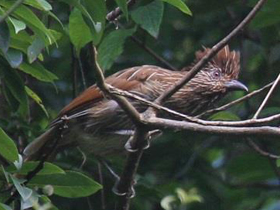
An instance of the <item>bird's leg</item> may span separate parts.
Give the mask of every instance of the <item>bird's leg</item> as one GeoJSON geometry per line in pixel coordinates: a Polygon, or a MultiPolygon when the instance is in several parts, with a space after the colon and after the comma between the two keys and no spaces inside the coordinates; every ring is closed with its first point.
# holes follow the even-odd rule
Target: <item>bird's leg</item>
{"type": "Polygon", "coordinates": [[[130,188],[129,195],[127,192],[119,192],[118,188],[119,182],[120,177],[115,183],[113,189],[112,188],[113,193],[119,196],[126,196],[128,194],[128,197],[131,198],[135,197],[136,193],[135,192],[134,185],[136,185],[137,181],[135,180],[133,180],[133,182],[130,188]]]}
{"type": "MultiPolygon", "coordinates": [[[[104,159],[98,158],[97,158],[100,163],[107,169],[114,178],[116,180],[114,185],[112,189],[112,192],[117,195],[120,196],[124,196],[128,194],[126,192],[122,193],[124,192],[119,192],[117,188],[119,183],[120,177],[119,175],[114,172],[114,171],[108,164],[104,159]]],[[[135,196],[135,191],[133,186],[136,184],[136,180],[134,180],[134,182],[132,186],[131,187],[130,193],[129,197],[132,198],[135,196]]]]}
{"type": "MultiPolygon", "coordinates": [[[[148,136],[146,140],[146,144],[143,148],[144,150],[149,148],[150,147],[150,143],[152,139],[155,139],[162,135],[162,131],[158,129],[154,130],[148,132],[148,136]]],[[[133,136],[131,136],[126,143],[124,147],[125,147],[125,149],[129,152],[137,152],[138,149],[133,149],[131,143],[133,139],[133,136]]]]}
{"type": "Polygon", "coordinates": [[[79,146],[77,147],[78,151],[82,154],[82,162],[79,168],[80,169],[82,169],[85,164],[87,160],[87,158],[86,154],[82,151],[80,147],[79,146]]]}
{"type": "Polygon", "coordinates": [[[117,173],[114,172],[114,171],[105,160],[101,158],[97,158],[97,159],[109,172],[113,177],[115,179],[115,183],[113,189],[112,187],[112,192],[117,195],[119,196],[123,196],[127,194],[126,193],[122,193],[117,190],[117,187],[119,183],[120,177],[117,173]]]}

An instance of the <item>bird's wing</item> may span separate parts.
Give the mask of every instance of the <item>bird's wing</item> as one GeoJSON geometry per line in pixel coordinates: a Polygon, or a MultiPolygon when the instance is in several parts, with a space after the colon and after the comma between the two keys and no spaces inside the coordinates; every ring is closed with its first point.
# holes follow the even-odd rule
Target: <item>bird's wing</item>
{"type": "MultiPolygon", "coordinates": [[[[157,80],[161,80],[161,77],[165,75],[170,74],[170,71],[156,66],[147,65],[143,66],[134,67],[120,71],[106,78],[105,81],[108,84],[119,89],[128,91],[132,91],[136,90],[143,89],[143,84],[148,81],[157,80]]],[[[100,101],[105,97],[96,85],[92,85],[92,86],[88,88],[71,102],[66,106],[62,109],[58,116],[51,124],[51,126],[57,123],[60,119],[64,115],[76,117],[75,113],[78,116],[86,114],[86,107],[90,107],[91,105],[100,101]],[[85,111],[85,113],[82,112],[85,111]]],[[[146,90],[142,90],[138,92],[145,91],[146,90]]]]}

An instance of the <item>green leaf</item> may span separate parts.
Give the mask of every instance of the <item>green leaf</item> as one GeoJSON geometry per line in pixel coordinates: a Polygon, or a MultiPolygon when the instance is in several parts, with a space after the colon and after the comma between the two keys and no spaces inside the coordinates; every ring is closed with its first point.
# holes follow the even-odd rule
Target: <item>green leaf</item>
{"type": "Polygon", "coordinates": [[[18,160],[14,161],[14,166],[18,169],[16,170],[20,170],[22,168],[23,164],[23,159],[22,155],[19,154],[18,156],[18,160]]]}
{"type": "Polygon", "coordinates": [[[104,0],[94,0],[96,1],[88,0],[84,0],[82,5],[79,0],[59,0],[75,7],[80,10],[85,17],[88,25],[91,31],[93,38],[93,42],[96,46],[99,43],[102,37],[105,26],[106,9],[106,5],[104,0]]]}
{"type": "Polygon", "coordinates": [[[20,70],[28,74],[29,74],[37,79],[41,81],[48,82],[53,82],[53,81],[58,79],[57,76],[52,73],[43,67],[40,63],[36,62],[32,63],[31,65],[24,62],[19,66],[19,68],[20,70]]]}
{"type": "Polygon", "coordinates": [[[21,181],[17,178],[13,176],[10,176],[13,182],[15,187],[20,195],[22,197],[23,201],[27,201],[31,196],[32,194],[32,190],[26,187],[21,185],[22,184],[21,182],[23,181],[21,181]]]}
{"type": "Polygon", "coordinates": [[[1,51],[5,54],[8,51],[10,39],[10,34],[8,26],[6,22],[5,21],[0,24],[0,47],[1,51]]]}
{"type": "MultiPolygon", "coordinates": [[[[6,168],[6,171],[10,173],[17,173],[22,175],[26,175],[31,171],[32,171],[38,166],[39,162],[40,161],[29,161],[24,163],[20,171],[17,170],[15,166],[12,165],[6,168]]],[[[60,174],[65,174],[64,170],[57,166],[51,163],[47,162],[45,162],[43,168],[35,175],[43,175],[60,174]]]]}
{"type": "Polygon", "coordinates": [[[242,182],[251,181],[251,182],[256,181],[263,181],[275,177],[274,171],[271,167],[267,158],[255,154],[249,153],[247,152],[235,158],[230,161],[227,167],[227,171],[228,175],[234,177],[234,180],[242,182]]]}
{"type": "Polygon", "coordinates": [[[183,12],[184,13],[188,15],[192,15],[192,12],[191,11],[185,3],[181,0],[161,0],[177,8],[183,12]]]}
{"type": "Polygon", "coordinates": [[[0,143],[1,147],[0,148],[0,152],[1,156],[2,156],[7,160],[11,162],[18,160],[18,153],[17,148],[13,140],[6,134],[2,128],[0,128],[0,143]]]}
{"type": "Polygon", "coordinates": [[[0,210],[11,210],[13,209],[9,206],[5,204],[1,203],[0,204],[0,210]]]}
{"type": "Polygon", "coordinates": [[[27,50],[28,46],[32,43],[32,37],[29,35],[28,35],[26,31],[21,31],[17,34],[13,33],[13,31],[12,30],[10,42],[10,47],[16,49],[20,50],[21,51],[26,54],[27,54],[27,50]]]}
{"type": "Polygon", "coordinates": [[[89,28],[85,22],[83,18],[82,14],[78,9],[74,8],[70,15],[69,20],[69,34],[71,42],[72,42],[76,49],[79,55],[79,53],[81,48],[85,46],[86,44],[92,40],[92,37],[91,32],[89,28]]]}
{"type": "Polygon", "coordinates": [[[49,117],[48,113],[44,106],[40,97],[32,90],[27,86],[25,86],[25,90],[28,95],[39,105],[46,115],[48,117],[49,117]]]}
{"type": "Polygon", "coordinates": [[[151,35],[156,38],[158,36],[159,32],[159,30],[163,15],[164,6],[162,2],[158,0],[156,0],[149,4],[138,8],[130,13],[133,20],[149,33],[151,35]]]}
{"type": "Polygon", "coordinates": [[[127,0],[116,0],[117,3],[121,10],[124,14],[126,18],[127,21],[128,19],[128,11],[127,4],[127,0]]]}
{"type": "Polygon", "coordinates": [[[72,171],[67,171],[66,174],[58,174],[37,176],[32,179],[29,184],[30,185],[42,187],[46,185],[52,185],[54,188],[54,193],[60,196],[65,197],[71,198],[84,197],[88,196],[96,192],[100,189],[102,188],[102,186],[87,176],[84,175],[78,172],[72,171]]]}
{"type": "Polygon", "coordinates": [[[52,7],[47,1],[43,0],[25,0],[24,3],[25,4],[29,5],[37,9],[44,10],[44,11],[48,11],[52,10],[52,7]]]}
{"type": "Polygon", "coordinates": [[[40,54],[43,49],[44,49],[45,45],[43,40],[38,36],[36,36],[34,40],[30,46],[28,47],[27,52],[28,59],[29,63],[33,63],[37,58],[40,54]]]}
{"type": "Polygon", "coordinates": [[[8,69],[4,70],[5,78],[5,83],[12,94],[20,103],[22,107],[21,113],[25,115],[28,111],[28,103],[27,96],[25,91],[23,82],[21,78],[15,70],[10,68],[11,69],[8,69]]]}
{"type": "Polygon", "coordinates": [[[14,18],[10,17],[9,18],[10,21],[14,27],[16,35],[17,34],[22,30],[24,30],[26,28],[26,24],[23,22],[14,18]]]}
{"type": "Polygon", "coordinates": [[[84,0],[84,5],[92,19],[93,19],[95,23],[92,28],[91,26],[90,28],[92,32],[93,36],[93,41],[94,45],[96,45],[100,42],[103,35],[103,32],[105,28],[106,16],[106,5],[104,0],[93,0],[95,1],[89,0],[84,0]]]}
{"type": "Polygon", "coordinates": [[[280,159],[277,159],[276,162],[277,167],[280,167],[280,159]]]}
{"type": "Polygon", "coordinates": [[[275,10],[277,9],[273,10],[272,10],[264,12],[259,13],[253,20],[250,26],[253,29],[259,29],[271,26],[280,22],[280,18],[279,14],[280,10],[275,10]]]}
{"type": "Polygon", "coordinates": [[[236,121],[240,120],[240,118],[236,115],[230,112],[226,111],[223,111],[216,113],[211,116],[210,119],[211,120],[217,120],[215,121],[221,120],[236,121]]]}
{"type": "MultiPolygon", "coordinates": [[[[259,29],[271,26],[280,22],[280,15],[279,17],[280,9],[280,1],[278,0],[269,0],[264,6],[257,14],[256,16],[252,21],[250,25],[250,28],[255,29],[259,29]]],[[[256,3],[256,1],[251,1],[250,0],[249,5],[253,7],[256,3]]]]}
{"type": "Polygon", "coordinates": [[[133,29],[126,29],[128,30],[120,29],[112,32],[103,39],[98,49],[98,60],[100,65],[103,70],[109,69],[112,65],[117,57],[123,52],[123,46],[126,38],[130,36],[134,33],[136,29],[135,28],[133,29]]]}
{"type": "Polygon", "coordinates": [[[23,56],[21,52],[19,50],[15,49],[9,48],[5,55],[5,57],[8,62],[12,68],[16,68],[21,64],[23,60],[23,56]]]}
{"type": "MultiPolygon", "coordinates": [[[[33,11],[24,5],[20,5],[13,13],[13,17],[14,16],[23,21],[24,21],[27,26],[38,35],[45,41],[45,44],[51,43],[54,39],[54,38],[47,28],[45,26],[40,20],[33,12],[33,11]],[[46,38],[47,36],[47,40],[46,38]]],[[[5,0],[1,0],[0,3],[0,5],[7,9],[8,9],[12,6],[14,2],[12,1],[5,0]]]]}

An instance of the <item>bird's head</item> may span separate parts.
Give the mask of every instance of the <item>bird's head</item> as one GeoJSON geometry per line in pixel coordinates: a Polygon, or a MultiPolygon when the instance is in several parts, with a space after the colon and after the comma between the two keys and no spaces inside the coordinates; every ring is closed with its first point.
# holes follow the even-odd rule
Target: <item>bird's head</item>
{"type": "MultiPolygon", "coordinates": [[[[248,88],[243,84],[237,80],[239,75],[240,67],[240,56],[239,52],[234,51],[230,51],[229,47],[226,46],[218,52],[212,59],[212,60],[208,62],[196,76],[192,82],[196,83],[205,90],[209,91],[208,93],[224,94],[230,91],[234,91],[239,90],[248,91],[248,88]]],[[[206,54],[207,54],[210,49],[205,47],[204,50],[196,52],[196,60],[198,61],[206,54]]]]}

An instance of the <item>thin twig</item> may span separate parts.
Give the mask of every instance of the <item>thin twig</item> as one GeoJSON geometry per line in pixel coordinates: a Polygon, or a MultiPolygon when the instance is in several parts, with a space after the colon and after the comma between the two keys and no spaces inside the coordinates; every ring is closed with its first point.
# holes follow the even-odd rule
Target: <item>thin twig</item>
{"type": "Polygon", "coordinates": [[[265,157],[267,157],[273,159],[280,159],[280,156],[272,154],[261,149],[255,142],[248,138],[247,140],[249,145],[250,145],[251,149],[252,148],[261,155],[265,157]]]}
{"type": "MultiPolygon", "coordinates": [[[[122,13],[121,9],[118,6],[117,8],[113,10],[109,13],[107,14],[106,19],[111,22],[116,20],[122,13]]],[[[127,3],[127,7],[129,8],[136,3],[136,0],[129,0],[127,3]]]]}
{"type": "Polygon", "coordinates": [[[275,88],[276,87],[280,80],[280,73],[272,86],[269,91],[262,103],[259,108],[256,112],[254,116],[253,115],[253,119],[257,119],[258,116],[261,111],[267,102],[275,88]]]}
{"type": "Polygon", "coordinates": [[[267,126],[245,127],[220,126],[201,125],[196,123],[183,121],[179,121],[167,119],[155,117],[151,117],[147,119],[143,119],[143,121],[146,125],[147,126],[152,129],[170,129],[178,131],[179,130],[191,131],[192,132],[209,134],[220,135],[224,135],[248,137],[252,136],[273,137],[277,137],[279,140],[280,134],[280,128],[278,127],[267,126]]]}
{"type": "Polygon", "coordinates": [[[23,0],[17,0],[6,12],[6,13],[1,16],[0,19],[0,24],[9,16],[25,1],[23,0]]]}
{"type": "Polygon", "coordinates": [[[161,103],[169,98],[176,92],[181,88],[197,74],[205,64],[213,58],[223,47],[247,25],[248,25],[250,21],[254,18],[256,14],[261,8],[267,0],[259,0],[258,2],[251,11],[238,26],[233,29],[228,35],[215,45],[212,48],[188,73],[178,82],[173,86],[171,87],[157,98],[154,103],[162,104],[161,103]]]}
{"type": "Polygon", "coordinates": [[[151,55],[158,61],[160,62],[166,67],[173,70],[177,70],[177,68],[173,66],[173,65],[157,54],[157,53],[147,46],[146,46],[144,42],[140,40],[136,37],[134,36],[129,37],[137,44],[141,47],[147,52],[151,55]]]}
{"type": "MultiPolygon", "coordinates": [[[[46,153],[43,153],[43,152],[47,146],[48,145],[51,143],[47,141],[42,147],[39,151],[40,155],[41,153],[42,155],[38,164],[32,171],[29,171],[25,178],[24,184],[26,185],[43,169],[44,165],[44,164],[50,156],[55,150],[59,142],[63,137],[63,134],[64,130],[68,128],[67,125],[67,121],[64,120],[62,124],[60,126],[58,130],[59,130],[59,137],[58,137],[55,139],[54,140],[53,145],[48,149],[46,153]]],[[[19,192],[17,191],[15,191],[5,202],[6,205],[8,205],[12,202],[19,196],[19,192]]]]}
{"type": "Polygon", "coordinates": [[[256,119],[252,119],[239,121],[209,121],[200,119],[195,117],[189,116],[163,106],[156,104],[141,97],[131,93],[127,91],[124,91],[108,85],[111,93],[114,94],[127,97],[136,100],[140,101],[139,102],[156,109],[156,110],[165,112],[178,118],[188,121],[197,123],[202,125],[221,126],[251,126],[262,125],[273,122],[280,119],[280,114],[276,114],[265,118],[256,119]]]}
{"type": "Polygon", "coordinates": [[[72,75],[73,73],[72,78],[72,96],[74,99],[77,95],[77,91],[78,93],[77,88],[77,60],[76,58],[73,44],[70,44],[71,50],[71,59],[72,75]]]}
{"type": "Polygon", "coordinates": [[[77,55],[77,59],[78,61],[79,67],[81,74],[82,82],[84,90],[87,88],[86,80],[83,66],[81,60],[81,59],[79,55],[77,55]]]}
{"type": "Polygon", "coordinates": [[[217,112],[225,110],[237,104],[249,99],[254,96],[258,95],[259,94],[270,87],[275,83],[273,82],[271,82],[263,87],[248,94],[240,98],[226,104],[220,107],[208,110],[196,116],[195,117],[199,118],[205,115],[209,115],[217,112]]]}
{"type": "MultiPolygon", "coordinates": [[[[105,189],[103,188],[102,187],[100,195],[101,197],[101,209],[104,210],[106,209],[105,194],[105,189]]],[[[104,186],[104,182],[103,178],[102,167],[100,162],[98,162],[97,165],[98,165],[98,169],[99,181],[102,186],[104,186]]]]}

